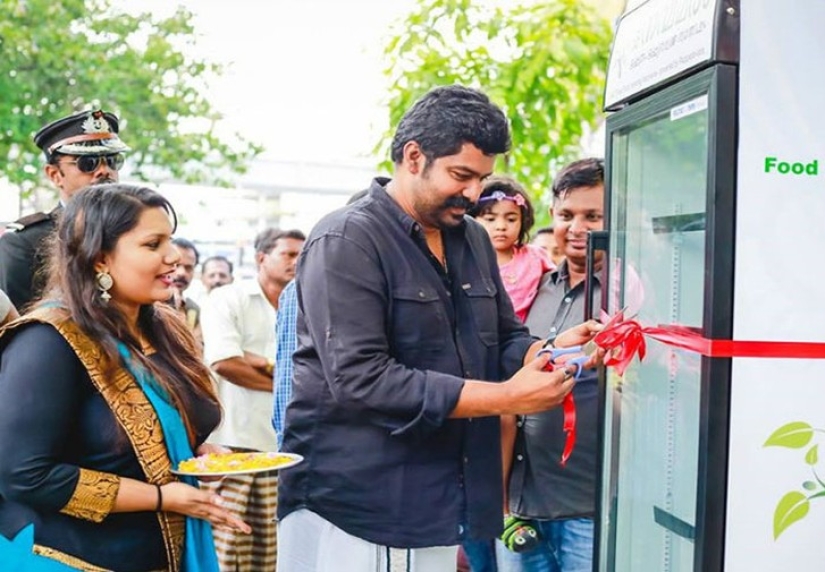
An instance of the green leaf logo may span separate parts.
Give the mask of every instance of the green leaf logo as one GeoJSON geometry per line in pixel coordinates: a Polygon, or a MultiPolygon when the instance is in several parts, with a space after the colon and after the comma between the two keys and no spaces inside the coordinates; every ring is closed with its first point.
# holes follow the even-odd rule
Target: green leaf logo
{"type": "Polygon", "coordinates": [[[815,445],[806,453],[805,460],[807,464],[813,466],[817,464],[818,460],[818,445],[815,445]]]}
{"type": "Polygon", "coordinates": [[[802,519],[808,514],[809,508],[809,502],[804,494],[796,491],[793,491],[786,494],[779,502],[775,510],[773,527],[774,529],[774,539],[776,540],[788,526],[802,519]]]}
{"type": "Polygon", "coordinates": [[[791,422],[777,429],[767,440],[763,446],[777,446],[797,449],[805,447],[812,439],[814,432],[812,426],[805,422],[791,422]]]}
{"type": "Polygon", "coordinates": [[[809,491],[813,491],[817,489],[818,487],[817,483],[816,483],[812,481],[806,481],[802,483],[802,487],[807,490],[809,491]]]}

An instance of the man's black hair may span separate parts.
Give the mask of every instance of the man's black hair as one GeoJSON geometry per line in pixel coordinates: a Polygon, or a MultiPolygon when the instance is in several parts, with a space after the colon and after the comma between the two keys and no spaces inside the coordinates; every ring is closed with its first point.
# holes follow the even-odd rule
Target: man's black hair
{"type": "Polygon", "coordinates": [[[172,239],[172,243],[176,246],[183,249],[190,250],[194,253],[195,257],[195,263],[197,266],[199,259],[199,252],[194,243],[187,239],[180,237],[176,237],[172,239]]]}
{"type": "Polygon", "coordinates": [[[558,199],[570,190],[578,188],[588,188],[604,184],[604,161],[600,158],[585,158],[573,162],[564,167],[557,175],[554,181],[552,190],[554,199],[558,199]]]}
{"type": "Polygon", "coordinates": [[[440,157],[453,155],[459,152],[463,144],[471,143],[488,156],[507,152],[510,147],[510,135],[508,121],[501,109],[491,102],[485,94],[476,90],[457,85],[435,88],[418,100],[405,114],[398,125],[391,147],[391,158],[395,164],[400,164],[403,157],[403,148],[410,141],[417,142],[429,163],[440,157]]]}
{"type": "Polygon", "coordinates": [[[294,239],[303,241],[306,240],[304,233],[299,230],[280,230],[276,228],[268,228],[258,234],[254,241],[254,245],[256,253],[262,253],[267,254],[277,245],[277,241],[281,239],[294,239]]]}

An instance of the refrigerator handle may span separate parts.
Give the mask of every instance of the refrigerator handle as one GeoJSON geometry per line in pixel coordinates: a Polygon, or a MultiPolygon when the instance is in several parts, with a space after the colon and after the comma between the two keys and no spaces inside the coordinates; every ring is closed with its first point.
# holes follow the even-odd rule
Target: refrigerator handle
{"type": "MultiPolygon", "coordinates": [[[[594,301],[594,290],[593,286],[595,251],[605,251],[605,260],[607,260],[607,253],[609,242],[609,231],[604,230],[602,231],[589,231],[587,235],[586,266],[586,271],[584,291],[585,295],[584,314],[583,318],[585,322],[593,317],[594,301]]],[[[603,289],[603,296],[607,290],[603,289]]]]}

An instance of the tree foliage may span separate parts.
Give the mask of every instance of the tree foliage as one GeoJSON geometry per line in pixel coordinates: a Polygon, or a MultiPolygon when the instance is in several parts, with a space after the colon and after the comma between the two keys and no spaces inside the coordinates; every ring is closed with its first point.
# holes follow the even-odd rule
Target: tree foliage
{"type": "Polygon", "coordinates": [[[206,97],[209,82],[222,72],[221,66],[186,55],[195,38],[191,13],[181,8],[163,19],[150,13],[130,14],[116,11],[108,0],[0,0],[0,125],[0,176],[28,190],[40,182],[42,158],[31,137],[43,124],[73,112],[99,106],[120,116],[122,137],[132,149],[127,162],[133,177],[148,179],[172,178],[183,181],[221,180],[232,172],[243,173],[246,163],[262,149],[238,135],[228,138],[216,135],[216,123],[220,118],[206,97]]]}
{"type": "Polygon", "coordinates": [[[388,63],[385,72],[390,81],[388,103],[391,127],[376,147],[386,157],[392,133],[406,110],[422,95],[435,86],[457,83],[481,89],[503,108],[512,125],[513,148],[497,170],[510,173],[527,187],[535,199],[543,200],[552,183],[552,174],[564,164],[580,156],[579,143],[582,135],[597,124],[600,118],[611,31],[608,21],[580,0],[547,0],[506,9],[478,0],[418,0],[416,8],[394,27],[384,53],[388,63]]]}

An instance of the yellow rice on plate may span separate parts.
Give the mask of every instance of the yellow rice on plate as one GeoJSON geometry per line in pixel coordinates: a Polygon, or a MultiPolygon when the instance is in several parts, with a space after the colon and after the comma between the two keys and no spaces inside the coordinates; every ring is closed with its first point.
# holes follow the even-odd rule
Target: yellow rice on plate
{"type": "Polygon", "coordinates": [[[266,453],[260,452],[245,452],[243,453],[228,453],[224,454],[210,453],[180,462],[177,470],[182,473],[211,474],[220,474],[245,471],[255,471],[278,467],[293,461],[293,457],[271,452],[266,453]]]}

